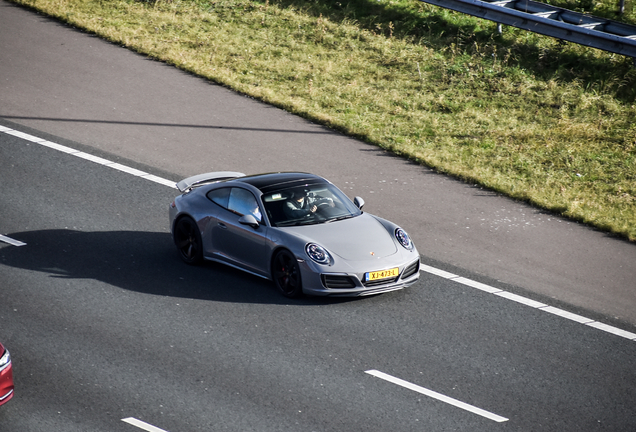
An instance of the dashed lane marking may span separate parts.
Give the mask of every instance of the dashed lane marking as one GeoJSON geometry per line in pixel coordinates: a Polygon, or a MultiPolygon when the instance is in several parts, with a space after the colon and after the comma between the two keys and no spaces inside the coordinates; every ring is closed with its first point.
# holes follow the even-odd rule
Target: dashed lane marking
{"type": "Polygon", "coordinates": [[[13,239],[7,236],[1,235],[0,236],[0,241],[10,244],[14,246],[23,246],[27,244],[18,240],[13,239]]]}
{"type": "Polygon", "coordinates": [[[392,383],[419,393],[446,403],[470,412],[497,422],[504,422],[509,420],[509,419],[458,400],[426,388],[417,385],[376,370],[367,370],[366,373],[392,383]]]}
{"type": "Polygon", "coordinates": [[[168,432],[164,430],[152,425],[132,417],[128,417],[130,418],[126,418],[122,419],[122,421],[137,427],[148,432],[168,432]]]}

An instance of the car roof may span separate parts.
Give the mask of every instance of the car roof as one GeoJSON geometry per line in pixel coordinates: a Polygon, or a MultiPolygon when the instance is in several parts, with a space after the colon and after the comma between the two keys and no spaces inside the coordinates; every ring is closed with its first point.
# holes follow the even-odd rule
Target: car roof
{"type": "Polygon", "coordinates": [[[306,184],[329,183],[327,180],[317,175],[307,173],[295,172],[279,172],[275,173],[270,173],[254,175],[242,177],[232,180],[236,182],[242,182],[247,183],[257,188],[264,194],[277,189],[301,186],[306,184]]]}

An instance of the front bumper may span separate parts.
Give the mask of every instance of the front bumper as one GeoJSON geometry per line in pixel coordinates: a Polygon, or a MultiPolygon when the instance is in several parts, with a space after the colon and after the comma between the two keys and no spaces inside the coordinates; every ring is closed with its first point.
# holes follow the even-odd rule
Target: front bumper
{"type": "Polygon", "coordinates": [[[399,266],[399,276],[393,278],[370,282],[364,281],[364,273],[335,273],[325,272],[321,273],[309,272],[303,272],[303,292],[308,295],[321,296],[344,297],[353,297],[373,295],[402,289],[412,285],[418,281],[420,273],[419,270],[420,260],[419,257],[415,260],[399,266]]]}

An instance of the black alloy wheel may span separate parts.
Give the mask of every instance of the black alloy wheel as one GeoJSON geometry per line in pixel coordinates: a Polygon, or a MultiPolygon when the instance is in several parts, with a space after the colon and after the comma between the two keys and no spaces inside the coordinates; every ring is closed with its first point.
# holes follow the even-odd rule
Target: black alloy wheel
{"type": "Polygon", "coordinates": [[[203,259],[201,236],[197,225],[194,220],[189,217],[182,217],[176,224],[174,235],[174,241],[180,253],[182,260],[188,264],[193,265],[200,264],[203,259]]]}
{"type": "Polygon", "coordinates": [[[273,279],[277,289],[285,296],[289,298],[296,298],[302,295],[302,284],[300,270],[298,263],[294,255],[290,252],[286,250],[281,250],[275,255],[272,266],[273,279]]]}

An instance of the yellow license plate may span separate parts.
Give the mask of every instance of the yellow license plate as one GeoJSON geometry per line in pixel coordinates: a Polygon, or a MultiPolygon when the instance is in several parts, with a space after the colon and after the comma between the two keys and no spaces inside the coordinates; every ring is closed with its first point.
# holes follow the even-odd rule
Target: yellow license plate
{"type": "Polygon", "coordinates": [[[399,268],[392,268],[386,270],[370,272],[366,273],[366,281],[372,281],[390,278],[397,277],[399,274],[399,268]]]}

